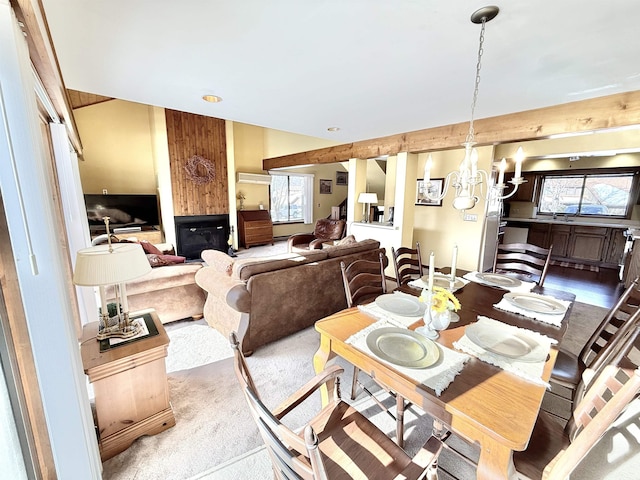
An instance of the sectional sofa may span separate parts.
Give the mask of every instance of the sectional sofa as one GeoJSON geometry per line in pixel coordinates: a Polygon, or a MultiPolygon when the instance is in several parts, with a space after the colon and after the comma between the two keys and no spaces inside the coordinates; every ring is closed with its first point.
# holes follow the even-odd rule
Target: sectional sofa
{"type": "Polygon", "coordinates": [[[206,265],[195,273],[195,281],[207,294],[203,315],[209,324],[227,337],[233,330],[238,333],[243,353],[250,355],[257,348],[313,325],[318,320],[347,307],[339,262],[350,263],[359,259],[378,261],[380,251],[385,252],[378,241],[368,239],[362,241],[305,252],[284,254],[271,257],[236,259],[216,250],[204,250],[201,255],[206,265]]]}

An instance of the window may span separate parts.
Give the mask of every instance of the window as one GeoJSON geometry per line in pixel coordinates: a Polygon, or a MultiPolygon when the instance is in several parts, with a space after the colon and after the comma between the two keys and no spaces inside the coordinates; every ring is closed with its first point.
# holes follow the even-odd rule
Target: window
{"type": "Polygon", "coordinates": [[[627,217],[634,177],[634,173],[620,173],[618,174],[583,174],[561,175],[544,175],[538,209],[538,213],[589,216],[620,217],[627,217]]]}
{"type": "Polygon", "coordinates": [[[272,176],[270,190],[271,217],[274,223],[288,223],[297,222],[312,223],[313,194],[313,175],[305,174],[290,174],[270,172],[272,176]]]}

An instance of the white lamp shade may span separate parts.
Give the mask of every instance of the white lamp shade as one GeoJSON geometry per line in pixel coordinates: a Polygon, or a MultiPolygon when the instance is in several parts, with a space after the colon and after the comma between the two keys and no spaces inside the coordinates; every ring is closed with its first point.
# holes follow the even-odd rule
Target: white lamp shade
{"type": "Polygon", "coordinates": [[[377,204],[378,202],[377,194],[375,193],[368,193],[362,192],[364,193],[360,193],[358,199],[358,203],[371,204],[377,204]]]}
{"type": "Polygon", "coordinates": [[[73,284],[81,286],[96,286],[122,283],[139,277],[151,271],[151,267],[141,246],[133,243],[116,243],[111,245],[112,251],[108,251],[111,247],[107,244],[95,246],[79,250],[76,256],[76,265],[73,277],[73,284]]]}

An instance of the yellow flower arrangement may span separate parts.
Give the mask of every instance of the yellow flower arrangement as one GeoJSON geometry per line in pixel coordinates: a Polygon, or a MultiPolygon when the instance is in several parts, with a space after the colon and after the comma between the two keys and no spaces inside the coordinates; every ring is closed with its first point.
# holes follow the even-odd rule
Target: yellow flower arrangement
{"type": "MultiPolygon", "coordinates": [[[[433,288],[433,293],[431,296],[431,309],[438,313],[441,313],[447,310],[458,311],[461,307],[461,305],[457,298],[450,292],[444,288],[435,286],[433,288]]],[[[422,293],[418,299],[422,302],[427,302],[429,298],[429,293],[427,289],[423,289],[422,293]]]]}

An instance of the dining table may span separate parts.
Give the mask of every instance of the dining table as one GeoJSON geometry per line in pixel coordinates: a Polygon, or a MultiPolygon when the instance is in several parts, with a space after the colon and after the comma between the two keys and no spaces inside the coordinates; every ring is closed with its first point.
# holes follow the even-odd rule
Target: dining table
{"type": "MultiPolygon", "coordinates": [[[[557,348],[566,331],[575,294],[534,285],[531,292],[564,301],[567,306],[558,325],[554,325],[495,307],[509,291],[474,281],[466,281],[454,294],[462,306],[457,312],[459,319],[440,332],[435,342],[442,351],[456,351],[456,346],[465,334],[467,327],[486,317],[505,324],[539,333],[550,340],[548,351],[540,362],[542,366],[539,381],[534,382],[473,356],[469,355],[462,368],[442,391],[438,391],[372,353],[356,347],[349,339],[376,323],[377,319],[368,314],[360,307],[348,308],[316,322],[315,329],[320,335],[320,346],[313,359],[315,372],[321,372],[332,358],[340,356],[413,405],[418,407],[440,425],[481,448],[476,473],[478,479],[514,478],[513,452],[526,449],[535,424],[557,355],[557,348]]],[[[397,289],[397,293],[419,296],[423,289],[409,285],[403,285],[397,289]]],[[[412,330],[425,324],[419,319],[407,327],[412,330]]],[[[331,384],[323,390],[323,406],[328,400],[328,394],[331,384]]],[[[450,268],[443,268],[439,273],[450,274],[450,268]]],[[[457,275],[474,274],[458,270],[457,275]]]]}

